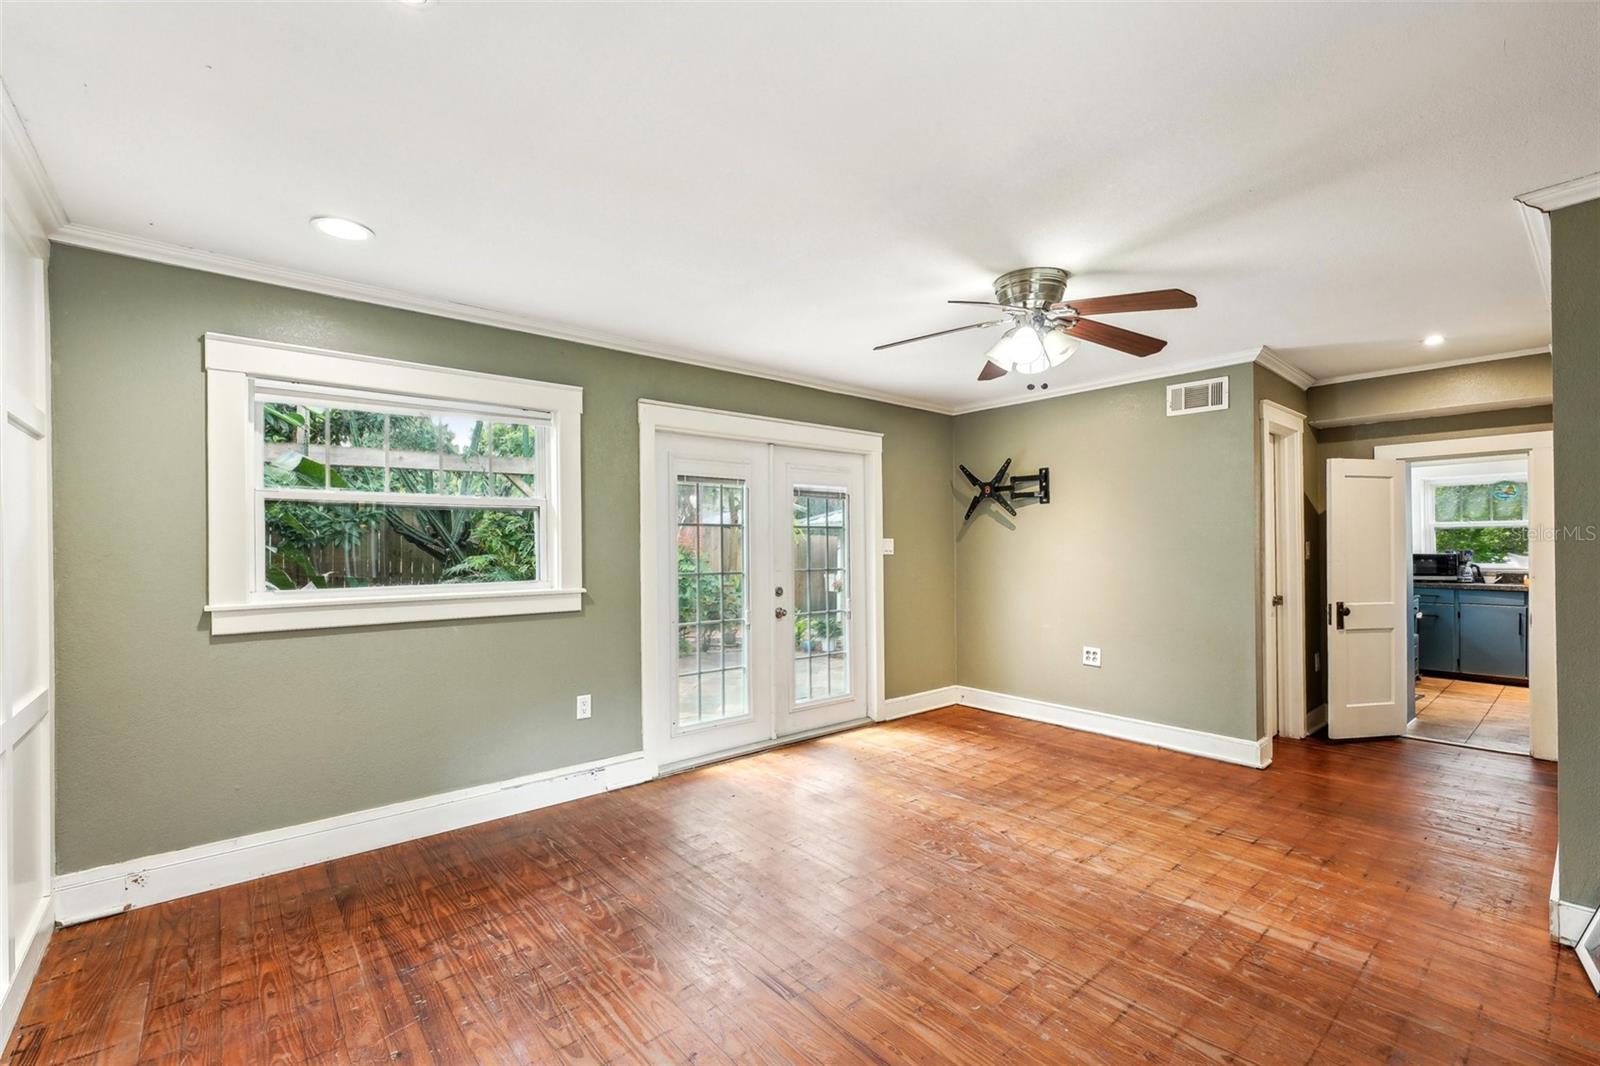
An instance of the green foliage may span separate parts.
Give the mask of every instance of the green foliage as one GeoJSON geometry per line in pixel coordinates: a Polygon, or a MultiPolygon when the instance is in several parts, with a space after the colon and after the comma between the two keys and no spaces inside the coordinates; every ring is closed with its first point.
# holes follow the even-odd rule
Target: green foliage
{"type": "Polygon", "coordinates": [[[527,581],[536,579],[537,538],[535,525],[528,515],[520,512],[484,511],[477,514],[470,524],[469,544],[477,546],[480,550],[444,570],[443,577],[446,582],[471,581],[527,581]]]}
{"type": "Polygon", "coordinates": [[[1469,550],[1473,551],[1473,560],[1478,563],[1504,563],[1510,555],[1525,556],[1529,555],[1529,533],[1527,527],[1464,527],[1435,530],[1435,546],[1439,552],[1469,550]]]}

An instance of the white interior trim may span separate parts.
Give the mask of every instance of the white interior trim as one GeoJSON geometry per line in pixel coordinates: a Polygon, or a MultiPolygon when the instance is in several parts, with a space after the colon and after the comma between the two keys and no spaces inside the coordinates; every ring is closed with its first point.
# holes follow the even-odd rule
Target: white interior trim
{"type": "Polygon", "coordinates": [[[1315,387],[1365,380],[1410,374],[1504,360],[1549,353],[1551,347],[1547,344],[1542,346],[1435,362],[1406,367],[1347,374],[1318,379],[1313,383],[1315,387]]]}
{"type": "Polygon", "coordinates": [[[1600,171],[1519,195],[1515,197],[1518,202],[1544,212],[1550,212],[1569,206],[1600,198],[1600,171]]]}
{"type": "Polygon", "coordinates": [[[0,80],[0,146],[3,156],[0,166],[6,181],[5,210],[20,233],[31,255],[47,261],[49,236],[66,224],[67,219],[53,185],[42,164],[4,83],[0,80]]]}
{"type": "Polygon", "coordinates": [[[0,1001],[0,1038],[9,1043],[14,1028],[33,983],[54,930],[56,919],[53,896],[47,895],[34,928],[29,935],[18,942],[26,946],[17,964],[17,968],[0,1001]]]}
{"type": "Polygon", "coordinates": [[[60,875],[55,880],[57,920],[67,925],[189,895],[537,809],[647,781],[655,777],[655,768],[640,751],[295,825],[60,875]]]}
{"type": "Polygon", "coordinates": [[[880,705],[879,721],[889,721],[953,705],[959,703],[962,691],[959,686],[953,685],[886,699],[880,705]]]}
{"type": "Polygon", "coordinates": [[[1516,410],[1551,405],[1553,397],[1547,394],[1508,402],[1504,399],[1470,403],[1445,405],[1394,413],[1371,414],[1340,418],[1316,419],[1312,424],[1319,429],[1431,419],[1487,412],[1516,410]]]}
{"type": "Polygon", "coordinates": [[[1271,737],[1248,740],[1137,719],[1019,696],[959,686],[959,703],[969,707],[1047,723],[1247,767],[1262,769],[1271,763],[1273,744],[1271,737]]]}
{"type": "Polygon", "coordinates": [[[1261,584],[1262,591],[1261,623],[1264,628],[1271,625],[1271,568],[1282,559],[1282,603],[1275,634],[1276,662],[1263,665],[1270,690],[1264,690],[1268,718],[1266,731],[1292,738],[1304,738],[1308,733],[1306,709],[1307,655],[1305,593],[1305,563],[1307,552],[1304,524],[1304,455],[1305,415],[1265,399],[1261,404],[1261,445],[1263,458],[1281,458],[1284,462],[1263,462],[1261,584]],[[1274,447],[1274,441],[1283,441],[1281,454],[1274,447]],[[1282,515],[1282,523],[1274,521],[1274,514],[1282,515]]]}
{"type": "Polygon", "coordinates": [[[1551,261],[1550,222],[1546,213],[1530,205],[1519,202],[1518,208],[1529,242],[1535,265],[1548,305],[1553,303],[1551,261]]]}
{"type": "Polygon", "coordinates": [[[1528,598],[1529,614],[1529,689],[1532,757],[1555,761],[1558,757],[1556,645],[1555,490],[1552,430],[1376,446],[1374,458],[1409,461],[1470,456],[1528,455],[1530,550],[1528,598]],[[1549,536],[1533,535],[1543,529],[1549,536]]]}
{"type": "Polygon", "coordinates": [[[948,406],[922,401],[888,392],[852,387],[819,378],[775,372],[761,367],[604,332],[578,329],[532,316],[318,274],[68,222],[55,229],[49,237],[58,243],[340,298],[436,316],[716,370],[944,414],[954,413],[948,406]]]}
{"type": "Polygon", "coordinates": [[[884,700],[884,564],[880,546],[884,535],[882,461],[883,434],[644,399],[638,403],[640,483],[641,664],[644,753],[654,764],[660,765],[668,741],[667,718],[661,695],[667,688],[655,650],[665,638],[666,621],[657,610],[659,599],[653,593],[663,581],[657,548],[664,533],[657,507],[657,435],[663,432],[690,434],[709,438],[814,449],[862,455],[865,469],[864,502],[869,577],[866,608],[871,614],[873,631],[866,664],[868,717],[879,721],[884,700]]]}
{"type": "Polygon", "coordinates": [[[1308,389],[1316,383],[1315,379],[1309,374],[1290,363],[1270,347],[1263,346],[1257,354],[1256,362],[1303,390],[1308,389]]]}
{"type": "Polygon", "coordinates": [[[208,333],[204,342],[207,407],[208,610],[213,633],[218,635],[578,611],[583,603],[581,452],[582,389],[569,385],[208,333]],[[260,431],[255,421],[253,384],[262,381],[373,391],[435,403],[490,404],[511,413],[538,412],[540,439],[540,560],[539,581],[499,585],[462,585],[270,594],[261,590],[260,431]]]}
{"type": "Polygon", "coordinates": [[[977,402],[955,407],[946,413],[960,415],[1043,401],[1066,395],[1075,395],[1154,380],[1183,378],[1207,371],[1255,363],[1265,348],[1251,348],[1177,366],[1157,364],[1145,366],[1114,377],[1089,383],[1053,385],[1048,391],[1027,393],[998,400],[977,402]]]}

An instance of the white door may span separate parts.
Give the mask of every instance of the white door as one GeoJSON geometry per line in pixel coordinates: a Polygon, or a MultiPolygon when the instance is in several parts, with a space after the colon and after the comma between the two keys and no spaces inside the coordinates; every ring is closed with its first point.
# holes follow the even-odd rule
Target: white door
{"type": "Polygon", "coordinates": [[[865,641],[869,631],[853,611],[855,589],[867,566],[863,496],[864,464],[861,456],[775,447],[774,531],[781,542],[774,584],[778,625],[775,653],[777,663],[777,736],[790,736],[868,717],[865,641]]]}
{"type": "Polygon", "coordinates": [[[658,573],[672,575],[655,597],[664,636],[655,652],[668,688],[659,704],[666,716],[661,768],[671,770],[771,744],[779,739],[867,718],[865,642],[870,631],[852,612],[853,581],[866,568],[861,457],[662,432],[657,438],[658,573]]]}
{"type": "Polygon", "coordinates": [[[1329,459],[1327,475],[1327,613],[1330,684],[1328,734],[1336,739],[1400,735],[1405,729],[1411,692],[1407,614],[1407,481],[1405,464],[1396,460],[1329,459]]]}

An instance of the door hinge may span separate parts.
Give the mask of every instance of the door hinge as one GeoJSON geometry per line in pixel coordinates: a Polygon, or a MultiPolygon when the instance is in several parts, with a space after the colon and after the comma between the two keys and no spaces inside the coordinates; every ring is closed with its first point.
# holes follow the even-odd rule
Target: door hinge
{"type": "Polygon", "coordinates": [[[1272,597],[1271,602],[1271,606],[1282,606],[1285,601],[1283,594],[1277,594],[1272,597]]]}

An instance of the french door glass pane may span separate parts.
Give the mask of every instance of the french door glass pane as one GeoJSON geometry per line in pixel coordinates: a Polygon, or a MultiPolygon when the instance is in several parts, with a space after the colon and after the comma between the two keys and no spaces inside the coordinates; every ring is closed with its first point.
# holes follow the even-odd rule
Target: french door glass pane
{"type": "Polygon", "coordinates": [[[795,704],[850,695],[849,644],[849,541],[847,528],[848,496],[844,491],[810,488],[795,488],[792,526],[795,600],[793,677],[795,704]]]}
{"type": "Polygon", "coordinates": [[[676,561],[678,577],[676,650],[678,683],[677,725],[690,726],[743,717],[749,713],[749,679],[745,645],[749,620],[745,562],[747,485],[744,481],[680,476],[676,488],[676,561]]]}

